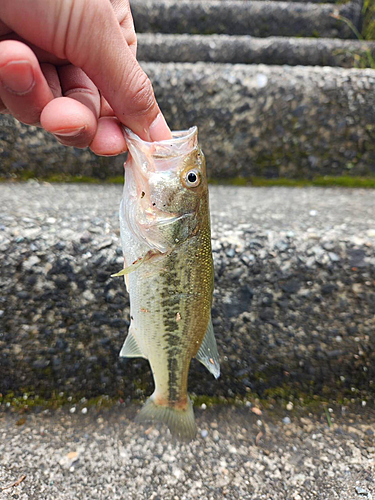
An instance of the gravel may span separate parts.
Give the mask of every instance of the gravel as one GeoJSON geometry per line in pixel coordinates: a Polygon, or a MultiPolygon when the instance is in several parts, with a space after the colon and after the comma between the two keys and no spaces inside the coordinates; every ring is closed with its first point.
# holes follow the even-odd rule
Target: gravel
{"type": "MultiPolygon", "coordinates": [[[[213,250],[214,254],[216,287],[214,296],[213,321],[222,360],[222,376],[216,381],[194,360],[190,372],[189,391],[198,395],[232,398],[257,394],[266,397],[278,394],[300,398],[318,396],[372,401],[375,376],[375,289],[375,199],[372,190],[260,188],[223,187],[211,187],[213,250]]],[[[47,399],[60,392],[92,398],[102,394],[129,399],[144,397],[152,392],[152,382],[147,361],[141,359],[127,360],[117,358],[129,325],[129,303],[122,280],[109,277],[122,267],[117,214],[121,186],[53,185],[32,182],[25,184],[0,184],[0,291],[0,394],[31,392],[47,399]]]]}
{"type": "Polygon", "coordinates": [[[324,412],[316,415],[305,413],[294,414],[289,425],[282,424],[279,415],[267,409],[259,418],[246,408],[213,407],[203,412],[196,411],[200,432],[196,440],[188,445],[172,442],[163,430],[155,428],[142,429],[132,422],[135,408],[124,406],[105,411],[91,408],[86,415],[69,413],[64,410],[48,413],[19,415],[7,413],[0,415],[0,499],[35,500],[117,499],[138,500],[214,500],[221,498],[232,500],[313,500],[370,500],[375,498],[375,453],[373,428],[374,413],[343,412],[339,409],[332,412],[332,423],[329,427],[324,412]],[[11,486],[21,480],[19,485],[11,486]]]}

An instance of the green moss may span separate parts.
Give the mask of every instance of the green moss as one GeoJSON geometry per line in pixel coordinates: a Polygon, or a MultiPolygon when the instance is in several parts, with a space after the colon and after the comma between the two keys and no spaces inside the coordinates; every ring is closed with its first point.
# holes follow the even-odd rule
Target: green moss
{"type": "MultiPolygon", "coordinates": [[[[231,178],[209,178],[209,184],[214,185],[249,186],[258,187],[269,187],[273,186],[290,187],[309,187],[313,186],[326,187],[366,188],[371,189],[375,189],[375,177],[345,176],[321,176],[313,178],[312,180],[300,178],[295,179],[282,177],[269,178],[258,176],[250,176],[248,177],[238,176],[231,178]]],[[[83,176],[68,176],[52,175],[52,176],[37,179],[42,182],[61,183],[118,184],[122,185],[124,181],[123,176],[111,177],[103,181],[96,178],[83,176]]],[[[24,178],[14,179],[10,180],[0,176],[0,182],[9,182],[24,181],[24,178]]]]}
{"type": "MultiPolygon", "coordinates": [[[[243,395],[235,395],[231,397],[219,396],[212,396],[192,394],[190,396],[194,406],[199,407],[204,403],[206,407],[219,406],[235,406],[240,407],[249,403],[260,406],[266,409],[284,408],[291,401],[296,408],[312,411],[320,410],[327,405],[343,405],[358,404],[364,400],[369,401],[373,398],[371,394],[358,388],[344,387],[339,379],[330,385],[320,389],[319,394],[315,394],[314,384],[307,385],[302,391],[296,384],[286,384],[266,389],[259,395],[250,391],[243,395]]],[[[20,395],[10,391],[7,395],[0,395],[0,410],[10,409],[14,411],[28,412],[35,409],[42,410],[48,409],[54,410],[71,406],[101,409],[114,407],[123,401],[119,396],[100,395],[94,398],[86,399],[83,394],[76,394],[69,396],[65,393],[53,393],[49,398],[38,395],[32,390],[23,389],[20,395]]],[[[132,403],[142,404],[143,400],[138,399],[132,399],[132,403]]],[[[142,382],[141,394],[144,394],[144,387],[142,382]]]]}
{"type": "Polygon", "coordinates": [[[326,187],[366,188],[371,189],[375,189],[375,177],[343,176],[322,176],[316,177],[311,180],[305,179],[275,178],[267,179],[269,178],[255,177],[237,177],[230,179],[209,179],[210,184],[217,185],[249,186],[260,187],[283,186],[284,187],[309,187],[313,186],[326,187]]]}
{"type": "Polygon", "coordinates": [[[116,184],[123,184],[124,182],[124,176],[118,176],[114,177],[109,177],[106,181],[107,183],[116,184]]]}
{"type": "MultiPolygon", "coordinates": [[[[214,185],[249,186],[258,187],[271,187],[275,186],[286,187],[309,187],[313,186],[324,187],[335,187],[358,188],[375,189],[375,177],[345,176],[319,176],[312,179],[295,179],[282,177],[274,178],[268,178],[255,176],[245,177],[239,176],[232,178],[209,178],[209,184],[214,185]]],[[[124,181],[122,176],[108,178],[104,182],[92,177],[78,176],[64,176],[54,175],[47,178],[37,179],[42,182],[61,183],[82,183],[97,184],[101,183],[106,184],[123,184],[124,181]]],[[[0,182],[16,182],[14,179],[10,181],[4,177],[0,177],[0,182]]],[[[16,181],[24,181],[25,179],[21,178],[16,181]]]]}
{"type": "Polygon", "coordinates": [[[68,176],[56,175],[57,174],[50,176],[47,181],[52,183],[57,182],[78,183],[85,183],[96,184],[100,183],[100,179],[95,178],[87,176],[83,176],[79,175],[75,176],[68,176]]]}
{"type": "Polygon", "coordinates": [[[371,177],[342,176],[338,177],[330,176],[325,176],[323,177],[318,177],[312,181],[314,186],[337,186],[351,188],[375,188],[375,177],[371,178],[371,177]]]}
{"type": "Polygon", "coordinates": [[[12,392],[10,392],[6,395],[0,395],[0,408],[10,407],[16,410],[27,410],[35,408],[48,409],[56,409],[68,403],[68,397],[61,393],[58,394],[54,393],[48,400],[36,394],[31,390],[24,390],[22,395],[16,395],[12,392]]]}

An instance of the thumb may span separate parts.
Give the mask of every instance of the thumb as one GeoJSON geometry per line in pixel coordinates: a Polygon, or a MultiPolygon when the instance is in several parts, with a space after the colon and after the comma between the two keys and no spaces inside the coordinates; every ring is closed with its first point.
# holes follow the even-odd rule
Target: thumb
{"type": "Polygon", "coordinates": [[[153,141],[167,139],[172,136],[156,101],[150,80],[141,68],[128,44],[134,43],[135,34],[128,0],[121,0],[124,19],[121,28],[109,0],[0,0],[0,19],[28,42],[37,46],[62,59],[66,59],[74,65],[82,68],[99,89],[110,104],[119,120],[143,139],[153,141]]]}

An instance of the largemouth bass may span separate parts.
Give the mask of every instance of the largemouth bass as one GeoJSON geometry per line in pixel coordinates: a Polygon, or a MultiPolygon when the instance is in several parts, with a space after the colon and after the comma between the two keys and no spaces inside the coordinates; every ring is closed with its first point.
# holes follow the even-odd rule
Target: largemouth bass
{"type": "Polygon", "coordinates": [[[126,286],[130,296],[130,315],[131,321],[128,334],[120,353],[122,357],[142,357],[149,360],[156,389],[137,415],[137,422],[163,422],[167,424],[172,434],[183,439],[190,440],[196,436],[196,427],[192,405],[187,392],[187,381],[191,358],[196,357],[216,378],[220,375],[219,358],[211,318],[214,273],[211,246],[209,205],[205,161],[197,140],[197,127],[192,127],[187,131],[173,132],[171,140],[151,143],[142,140],[127,128],[125,134],[130,157],[125,165],[125,180],[123,196],[120,207],[120,225],[122,245],[125,263],[124,269],[114,276],[124,275],[126,286]]]}

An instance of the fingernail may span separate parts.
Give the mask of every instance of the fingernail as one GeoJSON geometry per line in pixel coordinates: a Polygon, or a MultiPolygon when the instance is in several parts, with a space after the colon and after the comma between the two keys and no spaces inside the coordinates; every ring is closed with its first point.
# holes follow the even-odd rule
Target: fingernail
{"type": "Polygon", "coordinates": [[[25,94],[31,91],[35,84],[33,70],[31,64],[27,61],[13,61],[0,68],[0,79],[5,89],[14,94],[19,95],[25,94]]]}
{"type": "Polygon", "coordinates": [[[84,126],[83,126],[76,129],[64,129],[56,131],[53,132],[53,136],[54,135],[57,137],[66,138],[70,137],[74,137],[79,136],[86,127],[84,126]]]}
{"type": "Polygon", "coordinates": [[[159,113],[149,128],[149,134],[151,141],[156,141],[167,140],[171,138],[172,136],[171,132],[167,124],[163,115],[159,113]]]}

